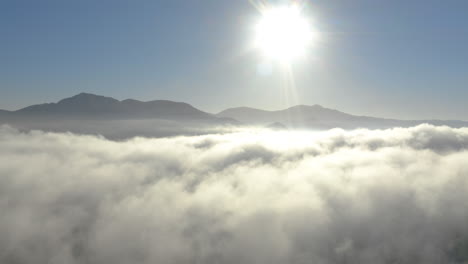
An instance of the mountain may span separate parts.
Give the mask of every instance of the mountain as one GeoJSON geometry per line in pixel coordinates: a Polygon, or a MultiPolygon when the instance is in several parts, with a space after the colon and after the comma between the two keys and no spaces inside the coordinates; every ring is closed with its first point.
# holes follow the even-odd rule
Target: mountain
{"type": "Polygon", "coordinates": [[[82,134],[90,134],[101,135],[113,139],[124,139],[137,136],[157,137],[183,135],[196,135],[210,133],[216,133],[219,127],[227,129],[238,122],[229,118],[216,117],[212,114],[204,112],[186,103],[163,100],[157,100],[145,102],[131,99],[121,101],[108,97],[86,93],[83,93],[64,99],[56,103],[50,103],[34,105],[15,111],[8,111],[0,110],[0,125],[7,124],[23,131],[36,130],[59,132],[70,132],[82,134]]]}
{"type": "Polygon", "coordinates": [[[380,118],[365,116],[358,116],[349,114],[317,105],[307,106],[309,105],[299,105],[282,110],[274,111],[269,111],[246,107],[231,108],[223,111],[217,114],[218,117],[226,117],[235,119],[245,124],[267,126],[270,124],[278,123],[290,128],[306,128],[319,129],[342,128],[346,129],[363,128],[372,128],[408,127],[426,123],[436,125],[445,125],[453,127],[463,127],[468,126],[468,122],[455,120],[403,120],[380,118]]]}
{"type": "Polygon", "coordinates": [[[57,119],[57,118],[76,119],[147,119],[192,120],[202,120],[217,119],[214,115],[201,111],[186,103],[176,102],[164,100],[159,100],[144,102],[131,99],[120,101],[113,98],[86,93],[82,93],[75,96],[61,100],[57,103],[49,103],[30,106],[11,113],[17,117],[57,119]]]}
{"type": "Polygon", "coordinates": [[[340,121],[345,121],[352,117],[351,115],[334,110],[325,108],[319,105],[314,105],[310,106],[304,105],[298,105],[287,109],[276,111],[269,111],[246,107],[233,108],[225,110],[217,114],[218,117],[230,117],[245,123],[254,124],[265,124],[278,122],[290,124],[296,124],[298,125],[302,123],[306,120],[325,120],[329,121],[333,120],[340,121]]]}
{"type": "Polygon", "coordinates": [[[34,105],[14,111],[0,110],[0,125],[8,124],[22,130],[39,130],[61,132],[70,132],[84,134],[97,134],[114,139],[122,139],[137,136],[160,137],[158,136],[196,135],[225,132],[239,125],[252,125],[270,128],[275,130],[292,129],[320,129],[341,128],[345,129],[364,128],[374,128],[409,127],[424,123],[436,125],[445,125],[453,127],[468,127],[468,122],[453,120],[402,120],[353,115],[316,105],[300,105],[277,111],[269,111],[246,107],[230,108],[215,115],[200,110],[186,103],[163,100],[156,100],[147,102],[130,99],[120,101],[113,98],[86,93],[81,93],[72,97],[63,99],[56,103],[50,103],[34,105]]]}

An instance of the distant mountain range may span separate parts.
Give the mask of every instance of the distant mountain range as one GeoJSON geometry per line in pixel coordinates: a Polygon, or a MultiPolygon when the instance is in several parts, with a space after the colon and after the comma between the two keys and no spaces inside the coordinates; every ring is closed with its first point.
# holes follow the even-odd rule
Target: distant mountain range
{"type": "Polygon", "coordinates": [[[0,124],[7,124],[23,131],[36,130],[59,132],[70,132],[82,134],[98,134],[113,139],[123,139],[138,136],[154,137],[184,135],[197,135],[218,132],[220,127],[227,128],[237,125],[239,122],[229,118],[217,117],[216,115],[204,112],[186,103],[163,100],[158,100],[145,102],[131,99],[121,101],[108,97],[85,93],[81,93],[75,96],[64,99],[56,103],[50,103],[34,105],[15,111],[0,110],[0,124]]]}
{"type": "Polygon", "coordinates": [[[71,119],[151,119],[188,120],[199,120],[218,119],[214,115],[201,111],[186,103],[163,100],[159,100],[144,102],[131,99],[120,101],[113,98],[85,93],[81,93],[75,96],[61,100],[57,103],[48,103],[29,106],[19,110],[11,112],[3,111],[0,114],[6,115],[10,114],[11,117],[24,118],[41,118],[58,119],[62,118],[71,119]]]}
{"type": "Polygon", "coordinates": [[[37,129],[55,131],[69,131],[77,133],[84,133],[101,134],[108,137],[119,138],[135,136],[163,136],[185,134],[201,134],[212,132],[213,127],[220,127],[244,125],[260,126],[275,129],[319,129],[342,128],[346,129],[363,128],[371,128],[409,127],[424,123],[436,125],[445,125],[453,127],[468,127],[468,122],[455,120],[401,120],[352,115],[317,105],[300,105],[277,111],[269,111],[246,107],[231,108],[216,114],[211,114],[200,110],[186,103],[163,100],[158,100],[145,102],[131,99],[120,101],[113,98],[86,93],[83,93],[64,99],[56,103],[50,103],[34,105],[15,111],[0,110],[0,124],[9,124],[24,130],[37,129]]]}
{"type": "Polygon", "coordinates": [[[463,127],[468,126],[468,122],[456,120],[404,120],[380,118],[365,116],[358,116],[345,113],[336,110],[323,107],[319,105],[299,105],[282,110],[274,111],[269,111],[246,107],[231,108],[223,111],[217,114],[218,117],[223,117],[235,119],[245,124],[268,126],[274,125],[276,127],[282,125],[290,128],[319,129],[342,128],[346,129],[363,128],[369,128],[374,129],[379,128],[402,127],[409,127],[425,123],[436,125],[444,125],[454,127],[463,127]]]}

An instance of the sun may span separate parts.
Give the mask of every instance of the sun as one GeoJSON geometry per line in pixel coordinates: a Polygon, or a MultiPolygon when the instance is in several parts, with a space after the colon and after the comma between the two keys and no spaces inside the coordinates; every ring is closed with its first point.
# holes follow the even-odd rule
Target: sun
{"type": "Polygon", "coordinates": [[[312,29],[307,18],[303,15],[300,7],[296,5],[287,5],[285,6],[279,6],[271,7],[261,10],[262,15],[255,28],[255,47],[259,50],[268,58],[279,61],[283,63],[289,63],[293,60],[303,56],[316,38],[316,34],[312,29]]]}

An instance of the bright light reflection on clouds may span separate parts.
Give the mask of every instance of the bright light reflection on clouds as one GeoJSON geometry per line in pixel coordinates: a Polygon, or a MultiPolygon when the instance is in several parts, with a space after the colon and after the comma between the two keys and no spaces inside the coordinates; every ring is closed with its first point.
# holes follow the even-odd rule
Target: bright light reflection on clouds
{"type": "Polygon", "coordinates": [[[334,130],[319,132],[288,132],[261,130],[248,130],[232,133],[187,137],[159,138],[136,138],[121,142],[90,136],[39,132],[21,133],[5,126],[0,131],[0,263],[336,263],[462,263],[468,261],[468,130],[423,125],[418,127],[387,130],[334,130]]]}

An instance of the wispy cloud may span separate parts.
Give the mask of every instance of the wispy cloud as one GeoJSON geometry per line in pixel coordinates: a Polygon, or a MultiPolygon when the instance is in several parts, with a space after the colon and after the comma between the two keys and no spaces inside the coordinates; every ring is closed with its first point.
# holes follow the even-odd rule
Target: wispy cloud
{"type": "Polygon", "coordinates": [[[468,261],[468,130],[424,125],[408,129],[307,132],[275,132],[263,130],[199,136],[149,139],[136,138],[122,142],[110,141],[99,137],[34,131],[25,133],[6,127],[0,128],[0,262],[5,263],[454,263],[468,261]]]}

